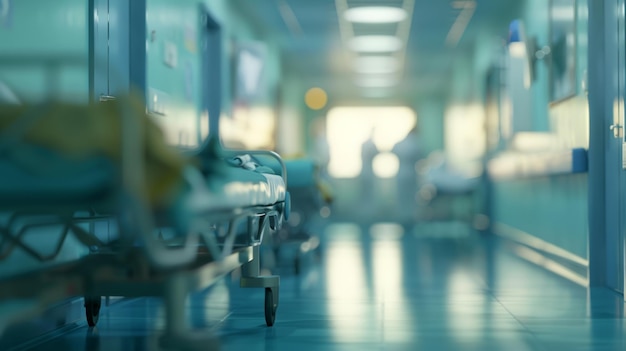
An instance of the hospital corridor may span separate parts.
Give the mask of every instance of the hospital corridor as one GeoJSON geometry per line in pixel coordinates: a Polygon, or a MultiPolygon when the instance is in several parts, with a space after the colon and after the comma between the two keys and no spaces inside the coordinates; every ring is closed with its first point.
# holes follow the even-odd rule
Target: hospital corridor
{"type": "MultiPolygon", "coordinates": [[[[328,228],[323,260],[301,275],[281,274],[281,295],[276,324],[269,329],[262,320],[262,294],[246,292],[228,278],[206,291],[193,295],[188,303],[189,324],[198,330],[211,331],[223,350],[619,350],[624,348],[623,296],[604,288],[588,289],[562,278],[558,278],[505,251],[501,243],[477,238],[445,239],[402,235],[393,224],[377,224],[370,227],[344,222],[328,228]]],[[[158,330],[162,316],[161,305],[158,300],[141,298],[115,303],[103,311],[97,327],[93,329],[77,326],[49,337],[47,341],[26,349],[39,350],[152,350],[159,346],[158,330]]],[[[212,350],[207,343],[203,349],[212,350]]]]}
{"type": "Polygon", "coordinates": [[[625,297],[626,283],[626,11],[625,0],[1,0],[0,5],[0,351],[286,351],[331,350],[626,351],[625,297]]]}

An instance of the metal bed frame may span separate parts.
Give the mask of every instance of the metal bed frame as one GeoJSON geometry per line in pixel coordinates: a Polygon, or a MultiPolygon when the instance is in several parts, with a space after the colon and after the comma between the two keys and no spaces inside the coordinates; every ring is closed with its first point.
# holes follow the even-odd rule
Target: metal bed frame
{"type": "Polygon", "coordinates": [[[303,256],[311,252],[319,253],[320,238],[311,231],[311,225],[314,219],[320,215],[320,211],[325,207],[329,212],[331,203],[326,201],[319,187],[321,181],[321,174],[314,161],[310,159],[303,158],[286,161],[286,165],[289,173],[300,178],[295,182],[291,182],[288,187],[291,204],[291,216],[292,220],[288,220],[285,224],[273,238],[272,246],[274,255],[280,262],[281,252],[291,249],[293,256],[293,261],[288,262],[293,266],[293,271],[297,276],[301,272],[303,256]]]}
{"type": "MultiPolygon", "coordinates": [[[[243,271],[239,282],[242,288],[265,288],[264,308],[266,325],[273,326],[278,306],[280,281],[278,276],[260,276],[259,247],[268,231],[278,231],[289,210],[289,198],[271,205],[228,208],[215,204],[193,209],[192,222],[184,235],[169,240],[155,234],[156,222],[149,205],[142,203],[141,184],[143,180],[142,131],[135,118],[128,118],[131,111],[126,107],[120,111],[122,118],[122,138],[121,187],[113,189],[104,189],[105,202],[114,209],[110,214],[102,215],[93,210],[86,216],[76,217],[77,212],[85,210],[85,203],[57,205],[50,199],[41,199],[50,204],[29,203],[17,205],[3,201],[0,193],[0,210],[13,212],[4,226],[0,225],[0,260],[9,256],[14,250],[19,249],[41,263],[54,261],[68,237],[72,236],[89,250],[89,254],[73,262],[45,264],[38,270],[0,278],[0,300],[27,299],[28,303],[10,310],[0,309],[0,336],[8,325],[29,319],[45,310],[51,303],[74,297],[83,296],[88,326],[95,326],[98,321],[102,296],[163,296],[165,305],[165,329],[164,340],[176,345],[177,341],[189,337],[189,331],[185,321],[185,299],[189,293],[209,286],[226,274],[240,267],[243,271]],[[29,229],[60,223],[64,229],[51,254],[42,254],[24,240],[29,229]],[[107,220],[114,217],[119,225],[120,241],[106,244],[79,224],[107,220]],[[244,245],[234,245],[238,225],[246,223],[247,235],[244,245]],[[25,216],[36,220],[22,226],[14,225],[17,221],[25,216]],[[31,216],[45,213],[43,217],[31,216]]],[[[256,151],[237,151],[238,154],[249,153],[268,156],[275,159],[280,165],[286,188],[286,168],[280,156],[272,152],[256,151]]],[[[17,140],[23,130],[13,131],[9,138],[17,140]]],[[[2,131],[0,131],[0,153],[7,143],[2,143],[2,131]]],[[[185,175],[188,184],[194,181],[185,175]]]]}

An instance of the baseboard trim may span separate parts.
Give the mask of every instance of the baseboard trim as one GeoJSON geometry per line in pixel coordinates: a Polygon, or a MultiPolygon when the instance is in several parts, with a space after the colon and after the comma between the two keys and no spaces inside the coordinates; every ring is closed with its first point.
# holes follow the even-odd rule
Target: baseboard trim
{"type": "Polygon", "coordinates": [[[589,281],[587,273],[589,264],[588,260],[516,228],[507,225],[502,223],[494,223],[493,228],[493,233],[511,243],[512,252],[519,257],[527,261],[537,265],[553,273],[584,287],[589,287],[589,281]]]}

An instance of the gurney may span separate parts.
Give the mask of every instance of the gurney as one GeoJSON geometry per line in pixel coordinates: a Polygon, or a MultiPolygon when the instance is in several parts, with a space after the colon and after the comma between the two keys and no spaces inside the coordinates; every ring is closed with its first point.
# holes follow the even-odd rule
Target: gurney
{"type": "Polygon", "coordinates": [[[301,260],[304,255],[311,252],[319,253],[320,239],[312,227],[313,221],[318,217],[328,217],[330,213],[330,207],[333,201],[333,194],[331,188],[322,178],[319,166],[310,158],[298,158],[285,161],[287,171],[290,176],[288,187],[291,204],[291,213],[289,219],[273,238],[273,252],[279,262],[284,261],[291,262],[295,274],[299,274],[301,269],[301,260]]]}
{"type": "Polygon", "coordinates": [[[467,223],[473,227],[476,214],[476,192],[481,178],[468,176],[449,167],[443,155],[438,152],[433,152],[428,158],[418,178],[418,220],[423,223],[428,222],[452,222],[467,223]]]}
{"type": "Polygon", "coordinates": [[[87,323],[93,327],[98,320],[102,296],[163,296],[165,304],[165,340],[175,343],[189,334],[184,313],[185,299],[190,292],[206,287],[236,268],[242,268],[241,287],[265,288],[265,317],[268,327],[274,324],[278,302],[279,276],[260,276],[259,247],[267,233],[278,230],[289,213],[289,198],[286,188],[286,169],[281,157],[272,152],[230,152],[221,149],[215,137],[197,152],[184,154],[166,145],[158,128],[144,112],[144,106],[129,99],[121,99],[111,103],[88,106],[51,103],[35,106],[0,105],[0,212],[6,213],[4,221],[0,221],[0,265],[17,252],[41,263],[36,269],[0,277],[0,302],[11,302],[0,305],[0,335],[7,325],[27,319],[39,313],[52,303],[68,298],[83,296],[87,323]],[[60,226],[61,232],[51,251],[43,253],[27,239],[30,230],[50,226],[60,226]],[[60,262],[54,260],[69,237],[84,245],[86,255],[77,259],[60,262]],[[118,234],[111,240],[104,240],[91,232],[89,224],[114,220],[118,234]],[[272,167],[238,162],[252,154],[271,161],[272,167]]]}

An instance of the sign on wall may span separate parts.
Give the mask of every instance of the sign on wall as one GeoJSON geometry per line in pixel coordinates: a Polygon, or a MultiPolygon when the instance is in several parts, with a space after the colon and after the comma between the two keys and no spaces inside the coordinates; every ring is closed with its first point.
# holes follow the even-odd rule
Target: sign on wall
{"type": "Polygon", "coordinates": [[[2,27],[6,28],[11,27],[12,23],[12,0],[0,0],[0,27],[2,27]]]}

